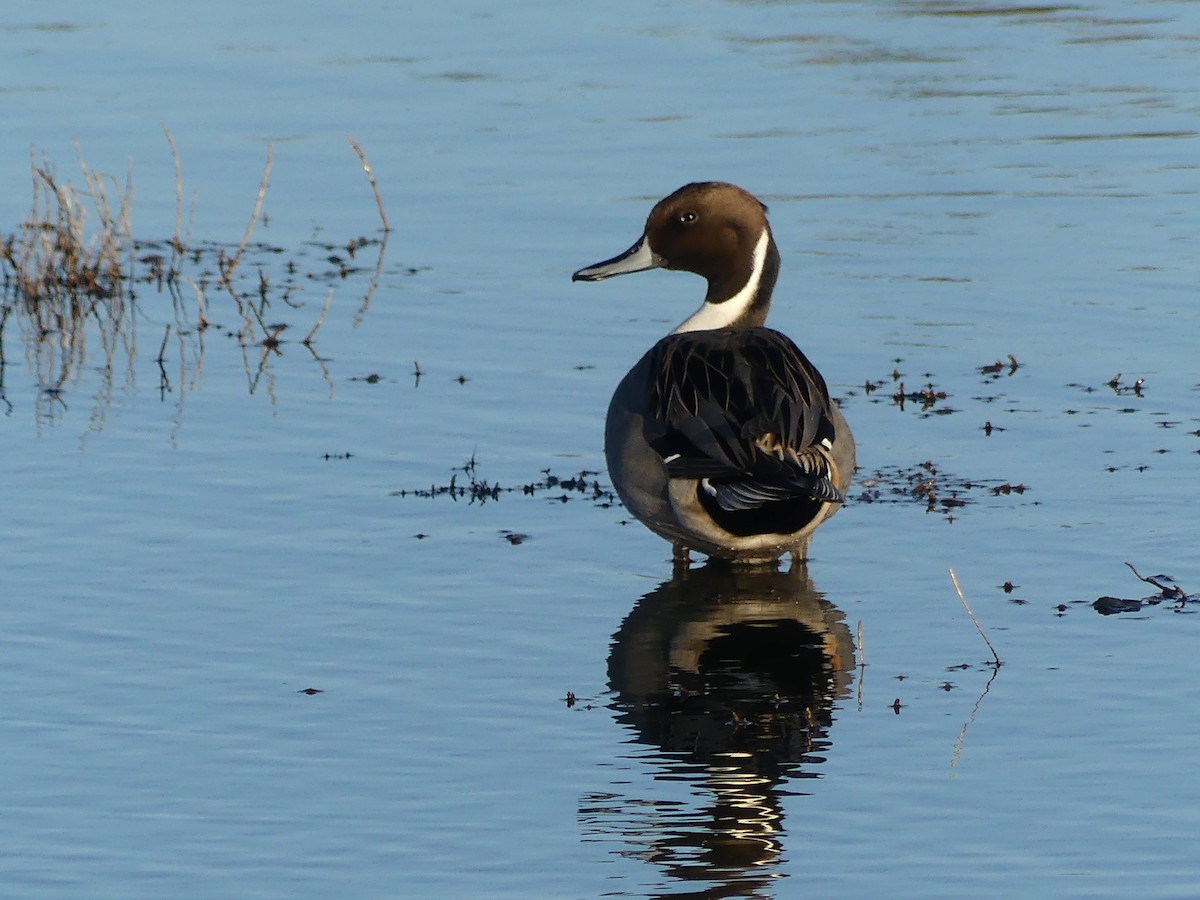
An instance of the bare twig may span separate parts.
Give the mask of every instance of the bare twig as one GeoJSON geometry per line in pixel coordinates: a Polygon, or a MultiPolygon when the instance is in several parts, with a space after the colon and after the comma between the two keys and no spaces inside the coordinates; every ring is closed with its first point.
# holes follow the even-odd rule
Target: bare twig
{"type": "Polygon", "coordinates": [[[385,234],[391,231],[378,187],[372,168],[362,148],[352,137],[348,136],[347,141],[358,156],[372,188],[385,234]]]}
{"type": "Polygon", "coordinates": [[[950,568],[949,573],[958,596],[963,605],[994,658],[996,667],[1002,666],[1002,662],[977,618],[970,607],[962,592],[956,577],[954,570],[950,568]]]}
{"type": "Polygon", "coordinates": [[[1172,597],[1178,599],[1186,598],[1186,594],[1182,588],[1177,585],[1174,586],[1166,585],[1152,577],[1146,577],[1141,575],[1131,563],[1125,561],[1125,564],[1139,580],[1154,586],[1162,592],[1164,597],[1172,597]]]}

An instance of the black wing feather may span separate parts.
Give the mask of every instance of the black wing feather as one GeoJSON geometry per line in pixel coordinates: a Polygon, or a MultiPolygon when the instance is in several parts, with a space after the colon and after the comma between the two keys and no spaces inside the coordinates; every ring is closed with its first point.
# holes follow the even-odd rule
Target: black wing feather
{"type": "Polygon", "coordinates": [[[823,377],[788,337],[765,327],[674,333],[657,344],[652,404],[658,419],[647,432],[652,444],[665,460],[669,477],[702,479],[703,488],[723,510],[748,510],[799,498],[841,503],[844,498],[831,479],[828,450],[834,435],[826,412],[831,402],[823,377]]]}

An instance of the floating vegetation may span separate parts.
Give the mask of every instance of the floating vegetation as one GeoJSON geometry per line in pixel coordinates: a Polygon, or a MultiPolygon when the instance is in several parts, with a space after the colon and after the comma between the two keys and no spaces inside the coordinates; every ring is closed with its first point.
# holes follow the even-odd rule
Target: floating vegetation
{"type": "Polygon", "coordinates": [[[1167,608],[1177,613],[1192,613],[1196,611],[1192,606],[1200,601],[1200,595],[1189,594],[1168,575],[1142,576],[1131,563],[1124,563],[1141,582],[1151,585],[1156,589],[1156,593],[1140,599],[1105,596],[1100,597],[1091,604],[1094,610],[1102,615],[1111,615],[1130,612],[1138,612],[1146,608],[1168,604],[1167,608]]]}
{"type": "Polygon", "coordinates": [[[1008,363],[1003,362],[998,359],[995,362],[979,367],[978,371],[992,380],[997,380],[1002,377],[1014,375],[1021,365],[1013,354],[1007,354],[1008,363]]]}
{"type": "MultiPolygon", "coordinates": [[[[953,522],[957,510],[985,496],[994,498],[1026,494],[1027,485],[994,479],[967,479],[942,471],[930,460],[908,467],[893,467],[881,469],[856,481],[864,489],[851,500],[868,503],[917,503],[925,506],[926,511],[941,514],[953,522]]],[[[611,488],[598,480],[598,472],[586,470],[567,476],[556,475],[549,469],[542,469],[538,479],[519,484],[503,485],[480,476],[477,461],[473,457],[463,465],[454,468],[448,482],[426,487],[391,491],[390,496],[465,500],[470,505],[496,501],[505,495],[539,496],[562,504],[572,499],[587,499],[600,508],[616,506],[619,502],[611,488]]]]}
{"type": "Polygon", "coordinates": [[[237,341],[252,394],[291,335],[308,351],[333,390],[324,359],[314,350],[314,341],[333,304],[334,287],[326,288],[315,305],[302,297],[309,282],[336,285],[360,274],[367,283],[357,304],[356,323],[365,315],[383,270],[389,226],[374,174],[361,147],[349,141],[367,175],[382,224],[382,238],[356,236],[343,241],[308,243],[294,252],[253,240],[257,223],[267,221],[263,209],[274,153],[269,145],[259,189],[245,230],[237,244],[194,240],[184,225],[183,183],[179,157],[171,134],[164,129],[175,169],[176,219],[173,236],[154,239],[135,239],[132,225],[132,173],[121,180],[92,170],[79,154],[80,185],[62,176],[49,160],[34,153],[31,159],[32,203],[28,217],[8,236],[0,235],[0,401],[11,411],[3,383],[5,325],[17,322],[38,387],[37,419],[53,421],[67,406],[67,395],[86,373],[99,372],[102,384],[96,393],[92,427],[100,427],[122,371],[126,387],[134,386],[138,346],[136,326],[147,309],[139,294],[146,289],[167,297],[171,304],[161,340],[155,335],[161,396],[192,387],[203,369],[204,334],[211,329],[237,341]],[[310,306],[307,321],[298,326],[292,318],[310,306]],[[358,263],[368,249],[374,258],[358,263]]]}
{"type": "MultiPolygon", "coordinates": [[[[866,380],[863,385],[863,391],[869,398],[890,383],[895,387],[887,398],[902,411],[911,408],[923,417],[935,415],[946,415],[959,411],[945,404],[949,396],[949,392],[934,384],[932,373],[926,372],[920,376],[925,382],[922,386],[912,390],[907,387],[899,367],[904,359],[897,358],[892,360],[894,367],[891,373],[883,378],[866,380]]],[[[1013,354],[1007,354],[1007,362],[999,360],[977,367],[976,372],[985,376],[988,382],[1013,375],[1023,366],[1013,354]]],[[[881,397],[874,402],[880,402],[881,397]]]]}
{"type": "MultiPolygon", "coordinates": [[[[921,377],[927,379],[925,386],[916,390],[908,390],[903,380],[904,376],[897,366],[904,361],[898,358],[892,361],[896,367],[886,378],[865,380],[862,391],[869,397],[884,388],[890,382],[896,386],[890,396],[890,401],[902,411],[911,406],[923,416],[951,414],[957,410],[943,404],[949,395],[946,391],[940,389],[933,384],[931,373],[924,373],[921,377]]],[[[881,402],[878,398],[873,402],[881,402]]]]}
{"type": "MultiPolygon", "coordinates": [[[[1126,383],[1122,380],[1124,374],[1119,372],[1100,386],[1071,382],[1066,386],[1084,393],[1094,393],[1107,386],[1115,396],[1126,396],[1130,395],[1140,398],[1145,397],[1145,387],[1146,383],[1144,378],[1137,378],[1131,383],[1126,383]]],[[[1130,408],[1122,411],[1132,412],[1137,410],[1130,408]]]]}
{"type": "Polygon", "coordinates": [[[948,394],[944,391],[935,388],[931,382],[919,390],[907,392],[902,381],[892,396],[893,403],[903,411],[907,402],[916,406],[922,414],[932,414],[943,415],[955,412],[952,408],[944,406],[938,407],[939,403],[947,398],[948,394]]]}
{"type": "Polygon", "coordinates": [[[1138,378],[1131,384],[1126,384],[1122,383],[1122,373],[1118,373],[1107,382],[1107,386],[1117,395],[1133,394],[1138,397],[1142,397],[1145,380],[1142,378],[1138,378]]]}
{"type": "Polygon", "coordinates": [[[583,470],[576,474],[564,477],[553,474],[549,468],[541,470],[540,478],[522,484],[503,486],[479,476],[476,458],[472,456],[465,464],[454,469],[448,482],[444,484],[433,484],[426,488],[394,490],[389,496],[422,498],[427,499],[445,497],[455,501],[466,500],[469,505],[498,501],[503,495],[519,493],[524,496],[537,496],[556,502],[565,503],[572,499],[586,499],[603,508],[607,508],[619,502],[610,488],[600,483],[595,477],[599,472],[583,470]]]}
{"type": "Polygon", "coordinates": [[[936,463],[928,460],[908,467],[886,467],[856,481],[864,490],[854,499],[868,503],[922,503],[928,512],[944,515],[949,521],[953,521],[957,510],[978,499],[980,495],[995,497],[1026,494],[1027,485],[994,479],[967,479],[941,470],[936,463]]]}

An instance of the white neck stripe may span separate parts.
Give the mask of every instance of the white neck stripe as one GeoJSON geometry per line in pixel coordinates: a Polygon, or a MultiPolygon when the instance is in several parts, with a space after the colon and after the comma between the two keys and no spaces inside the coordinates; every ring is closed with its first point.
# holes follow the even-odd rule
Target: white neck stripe
{"type": "Polygon", "coordinates": [[[758,294],[769,244],[769,231],[765,226],[754,250],[752,273],[746,284],[734,295],[727,300],[717,303],[704,302],[701,307],[677,327],[672,333],[719,329],[730,326],[744,314],[758,294]]]}

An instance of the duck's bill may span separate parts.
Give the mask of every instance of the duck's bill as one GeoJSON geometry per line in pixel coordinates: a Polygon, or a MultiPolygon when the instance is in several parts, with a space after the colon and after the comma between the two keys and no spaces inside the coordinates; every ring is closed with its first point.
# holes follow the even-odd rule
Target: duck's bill
{"type": "Polygon", "coordinates": [[[613,258],[579,270],[572,275],[572,281],[598,281],[613,276],[637,272],[664,266],[664,260],[651,250],[648,241],[644,235],[629,249],[613,258]]]}

